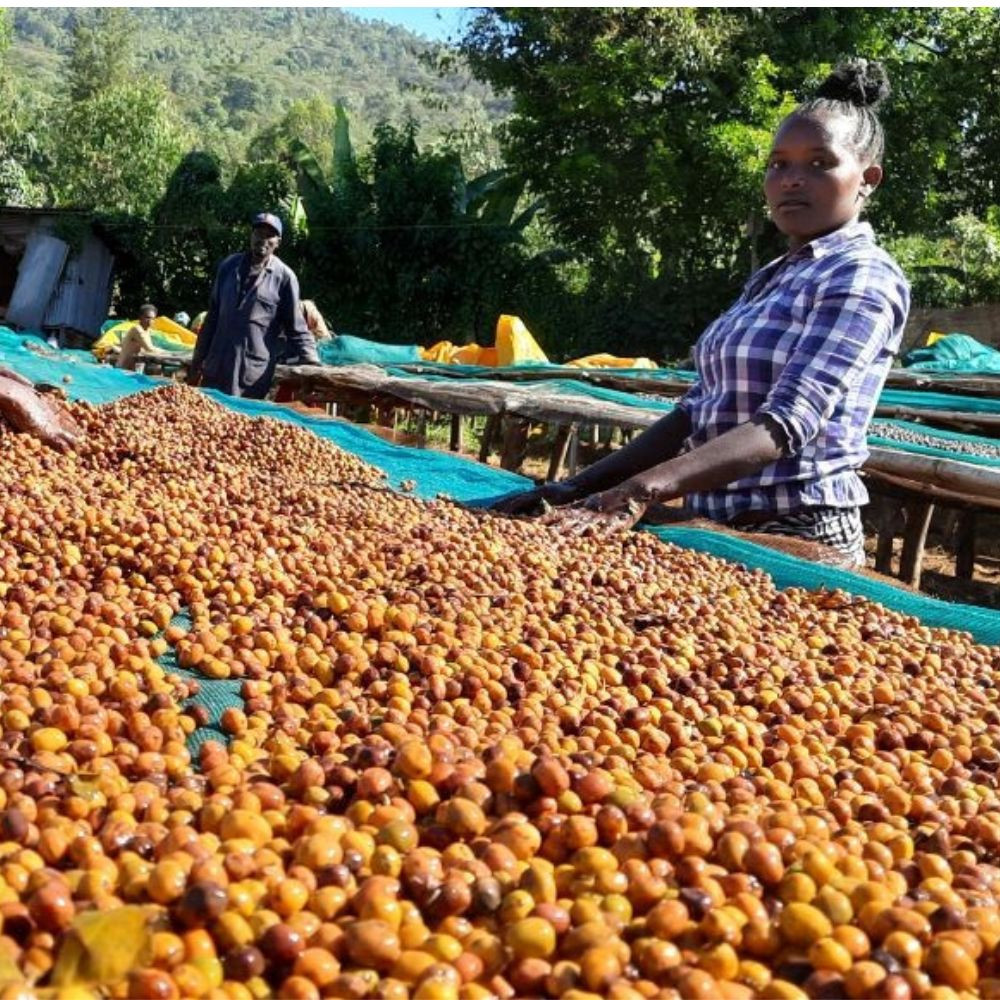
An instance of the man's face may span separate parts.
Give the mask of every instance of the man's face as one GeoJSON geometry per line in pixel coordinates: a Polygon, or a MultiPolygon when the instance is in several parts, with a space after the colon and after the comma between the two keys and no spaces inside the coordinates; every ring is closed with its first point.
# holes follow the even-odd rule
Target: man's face
{"type": "Polygon", "coordinates": [[[140,325],[145,329],[149,329],[152,322],[155,317],[155,314],[145,312],[140,317],[140,325]]]}
{"type": "Polygon", "coordinates": [[[280,236],[270,225],[262,224],[253,227],[251,235],[250,247],[252,259],[256,262],[261,263],[267,260],[276,250],[280,243],[280,236]]]}

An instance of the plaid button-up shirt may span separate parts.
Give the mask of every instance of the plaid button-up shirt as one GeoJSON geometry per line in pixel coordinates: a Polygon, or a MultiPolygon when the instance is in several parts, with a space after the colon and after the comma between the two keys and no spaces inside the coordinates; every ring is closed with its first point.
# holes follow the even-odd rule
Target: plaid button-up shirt
{"type": "Polygon", "coordinates": [[[751,277],[738,301],[706,329],[693,350],[699,380],[678,403],[690,415],[692,430],[684,450],[695,448],[758,415],[767,414],[783,429],[787,443],[786,455],[757,473],[720,489],[692,494],[686,498],[687,507],[698,515],[725,522],[751,510],[783,514],[815,506],[852,507],[866,504],[869,496],[857,473],[867,457],[866,431],[884,381],[899,346],[909,306],[909,286],[898,265],[876,243],[868,223],[852,223],[766,265],[751,277]]]}

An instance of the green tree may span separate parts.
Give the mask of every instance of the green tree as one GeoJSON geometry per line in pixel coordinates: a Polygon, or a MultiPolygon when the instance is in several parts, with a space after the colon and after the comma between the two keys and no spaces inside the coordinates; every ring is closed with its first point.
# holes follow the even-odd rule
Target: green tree
{"type": "Polygon", "coordinates": [[[329,173],[333,163],[334,130],[336,118],[335,106],[324,97],[315,96],[294,101],[281,118],[256,134],[247,147],[247,159],[253,162],[288,159],[290,152],[290,142],[297,140],[310,149],[325,173],[329,173]]]}
{"type": "Polygon", "coordinates": [[[838,59],[857,54],[886,61],[896,96],[886,112],[888,182],[872,204],[872,219],[887,235],[942,232],[954,215],[971,210],[980,217],[996,199],[995,163],[1000,152],[1000,83],[994,70],[1000,47],[1000,14],[995,10],[811,8],[761,9],[563,8],[489,8],[478,14],[460,44],[476,75],[513,99],[514,114],[502,133],[506,162],[546,198],[555,232],[588,267],[588,293],[604,298],[611,310],[593,309],[595,318],[618,313],[617,341],[629,349],[680,351],[735,293],[750,268],[780,250],[780,239],[763,217],[760,172],[773,127],[792,103],[806,96],[838,59]]]}
{"type": "Polygon", "coordinates": [[[31,206],[43,200],[43,187],[33,179],[30,169],[38,151],[34,127],[30,114],[6,63],[5,55],[12,41],[12,21],[8,11],[0,7],[0,204],[31,206]]]}
{"type": "Polygon", "coordinates": [[[142,78],[106,88],[88,98],[65,106],[56,130],[57,148],[55,174],[60,200],[64,203],[106,211],[143,214],[149,211],[163,192],[168,178],[182,156],[186,137],[167,93],[159,83],[142,78]]]}
{"type": "Polygon", "coordinates": [[[10,45],[13,31],[12,21],[9,13],[6,8],[0,8],[0,70],[3,70],[3,55],[10,45]]]}
{"type": "Polygon", "coordinates": [[[70,99],[75,102],[87,101],[104,90],[119,87],[128,80],[133,66],[138,27],[134,17],[126,8],[98,8],[85,13],[77,11],[68,68],[68,86],[70,99]]]}
{"type": "Polygon", "coordinates": [[[217,262],[232,248],[232,234],[226,220],[227,201],[219,159],[211,153],[194,151],[185,155],[169,179],[164,194],[151,214],[151,231],[155,238],[154,244],[146,249],[147,259],[152,266],[145,280],[162,309],[172,311],[183,309],[194,315],[206,300],[217,262]]]}
{"type": "Polygon", "coordinates": [[[309,235],[302,246],[302,287],[328,309],[336,327],[385,341],[427,343],[443,337],[461,343],[474,338],[490,343],[498,312],[516,310],[519,292],[532,271],[545,272],[550,262],[533,254],[524,236],[539,206],[522,204],[524,182],[499,169],[467,181],[458,155],[448,148],[421,150],[413,122],[401,130],[384,122],[377,126],[375,139],[362,157],[355,159],[349,138],[346,114],[338,108],[331,180],[327,178],[309,149],[296,141],[292,146],[309,235]]]}
{"type": "MultiPolygon", "coordinates": [[[[726,203],[734,191],[745,192],[748,176],[766,153],[766,135],[781,97],[773,93],[766,63],[734,63],[732,52],[741,24],[724,11],[701,9],[543,8],[498,8],[481,14],[472,24],[461,45],[475,72],[513,97],[515,113],[504,131],[503,144],[508,163],[546,200],[550,219],[560,239],[591,264],[591,281],[617,300],[620,312],[616,331],[622,349],[647,348],[667,312],[685,337],[699,321],[704,292],[719,294],[720,274],[725,295],[735,287],[730,272],[751,205],[726,203]],[[749,104],[738,118],[731,116],[741,98],[749,104]],[[717,216],[720,202],[729,208],[721,219],[717,216]]],[[[743,243],[744,257],[736,270],[747,270],[750,246],[743,243]]]]}

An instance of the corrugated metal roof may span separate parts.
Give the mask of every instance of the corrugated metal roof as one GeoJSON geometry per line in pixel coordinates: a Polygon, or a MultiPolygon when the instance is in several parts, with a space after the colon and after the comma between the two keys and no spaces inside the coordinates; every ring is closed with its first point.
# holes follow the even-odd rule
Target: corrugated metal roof
{"type": "MultiPolygon", "coordinates": [[[[16,307],[25,296],[33,301],[44,295],[20,320],[15,317],[25,310],[8,312],[8,319],[17,325],[31,327],[66,328],[97,337],[110,305],[113,255],[101,237],[91,229],[78,252],[69,254],[65,262],[52,260],[41,275],[36,267],[30,274],[25,269],[26,258],[22,258],[12,302],[16,307]],[[54,276],[49,273],[57,265],[60,272],[54,276]]],[[[56,220],[60,217],[73,216],[89,218],[90,214],[76,209],[34,208],[15,206],[0,206],[0,243],[9,255],[23,254],[31,243],[44,237],[53,238],[56,220]]]]}
{"type": "Polygon", "coordinates": [[[71,254],[62,273],[62,277],[50,300],[43,322],[43,327],[67,327],[96,337],[107,314],[111,295],[110,279],[113,263],[112,255],[104,243],[93,234],[86,238],[79,252],[71,254]]]}

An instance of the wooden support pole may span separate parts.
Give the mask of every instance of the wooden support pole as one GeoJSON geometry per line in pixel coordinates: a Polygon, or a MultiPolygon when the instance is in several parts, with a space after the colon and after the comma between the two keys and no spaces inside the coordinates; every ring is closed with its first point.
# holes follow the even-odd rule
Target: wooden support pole
{"type": "Polygon", "coordinates": [[[556,433],[547,475],[547,481],[558,481],[563,465],[565,463],[571,435],[572,435],[575,424],[562,424],[557,426],[556,433]]]}
{"type": "Polygon", "coordinates": [[[479,461],[484,464],[488,462],[490,452],[492,447],[493,441],[500,427],[501,418],[499,414],[492,414],[487,418],[483,434],[479,455],[479,461]]]}
{"type": "Polygon", "coordinates": [[[929,527],[935,504],[927,501],[914,499],[906,502],[906,525],[903,538],[903,547],[900,562],[900,579],[911,586],[919,588],[924,548],[929,527]]]}
{"type": "Polygon", "coordinates": [[[881,497],[879,506],[878,529],[875,563],[875,571],[888,575],[892,574],[893,546],[898,518],[898,506],[887,497],[881,497]]]}
{"type": "Polygon", "coordinates": [[[501,458],[501,468],[510,471],[519,471],[525,457],[527,449],[528,432],[530,427],[529,421],[514,417],[507,417],[503,423],[501,458]]]}
{"type": "Polygon", "coordinates": [[[452,414],[451,421],[449,448],[451,452],[461,452],[463,447],[463,433],[462,416],[459,414],[452,414]]]}
{"type": "Polygon", "coordinates": [[[579,425],[573,424],[570,431],[568,460],[569,466],[569,476],[574,476],[578,470],[579,462],[579,425]]]}
{"type": "Polygon", "coordinates": [[[977,521],[977,512],[973,510],[966,510],[959,513],[956,534],[956,559],[955,576],[960,579],[973,579],[975,563],[975,552],[977,521]]]}

